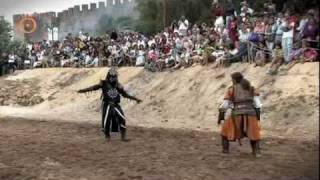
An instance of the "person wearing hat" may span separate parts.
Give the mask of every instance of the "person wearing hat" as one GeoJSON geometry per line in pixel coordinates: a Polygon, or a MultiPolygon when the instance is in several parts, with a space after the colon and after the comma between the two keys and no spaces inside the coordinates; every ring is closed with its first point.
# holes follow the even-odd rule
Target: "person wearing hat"
{"type": "Polygon", "coordinates": [[[224,116],[219,113],[219,119],[218,124],[220,124],[222,119],[224,122],[221,131],[223,153],[229,153],[229,141],[234,141],[238,140],[241,146],[240,140],[244,137],[249,137],[252,150],[252,154],[256,157],[262,156],[261,155],[259,147],[259,142],[261,138],[260,131],[260,126],[259,122],[260,118],[260,110],[262,105],[259,99],[259,95],[249,81],[245,79],[241,73],[237,72],[231,74],[233,85],[229,87],[226,93],[225,92],[224,100],[219,109],[220,112],[224,112],[224,116]]]}
{"type": "Polygon", "coordinates": [[[104,133],[107,140],[110,140],[110,132],[121,132],[121,141],[128,141],[126,134],[126,119],[120,105],[121,96],[135,101],[141,104],[142,100],[130,95],[125,91],[123,87],[118,81],[118,75],[117,71],[113,68],[111,68],[108,73],[105,80],[102,80],[99,84],[83,89],[79,90],[78,93],[84,93],[97,90],[102,89],[102,129],[104,133]]]}

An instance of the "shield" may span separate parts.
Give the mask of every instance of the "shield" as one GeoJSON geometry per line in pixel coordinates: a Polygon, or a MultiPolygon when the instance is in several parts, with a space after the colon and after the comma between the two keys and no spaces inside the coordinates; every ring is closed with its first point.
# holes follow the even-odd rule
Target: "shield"
{"type": "Polygon", "coordinates": [[[18,26],[20,31],[24,33],[29,34],[34,33],[37,29],[37,24],[36,20],[32,17],[26,17],[22,18],[19,22],[19,26],[18,26]]]}

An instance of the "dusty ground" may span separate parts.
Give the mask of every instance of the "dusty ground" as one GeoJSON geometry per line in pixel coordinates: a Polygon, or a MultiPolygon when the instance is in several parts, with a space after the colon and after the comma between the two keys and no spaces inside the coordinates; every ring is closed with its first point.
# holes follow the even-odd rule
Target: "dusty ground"
{"type": "Polygon", "coordinates": [[[220,141],[218,134],[195,131],[176,130],[153,128],[129,127],[129,136],[133,139],[127,143],[120,142],[118,137],[113,137],[112,142],[105,142],[99,130],[97,125],[86,123],[79,123],[48,121],[37,121],[17,119],[0,119],[0,180],[117,180],[228,180],[304,180],[319,179],[319,145],[314,142],[265,138],[262,144],[263,156],[259,159],[251,158],[250,149],[246,141],[242,147],[233,142],[230,155],[222,155],[220,141]]]}
{"type": "MultiPolygon", "coordinates": [[[[246,64],[234,64],[229,68],[214,70],[209,67],[198,66],[172,72],[152,73],[147,72],[140,68],[131,68],[127,67],[119,69],[120,81],[129,92],[144,100],[138,106],[134,102],[123,99],[121,104],[127,116],[129,125],[144,127],[188,129],[211,132],[218,132],[220,128],[216,125],[217,111],[227,87],[231,85],[230,74],[236,71],[242,72],[252,83],[260,91],[264,107],[262,117],[263,137],[271,136],[285,138],[319,140],[319,63],[306,63],[297,65],[285,74],[274,76],[264,75],[268,67],[256,67],[246,64]]],[[[19,101],[8,106],[0,106],[0,116],[7,116],[33,119],[52,120],[52,117],[61,121],[86,122],[96,122],[100,117],[100,92],[95,92],[82,95],[76,93],[77,90],[96,84],[105,77],[108,68],[84,68],[80,69],[70,68],[51,68],[47,69],[38,69],[23,71],[6,78],[12,84],[16,83],[18,87],[21,82],[36,82],[39,89],[36,94],[45,100],[42,103],[26,107],[19,106],[19,101]]],[[[21,84],[25,86],[29,84],[21,84]]]]}

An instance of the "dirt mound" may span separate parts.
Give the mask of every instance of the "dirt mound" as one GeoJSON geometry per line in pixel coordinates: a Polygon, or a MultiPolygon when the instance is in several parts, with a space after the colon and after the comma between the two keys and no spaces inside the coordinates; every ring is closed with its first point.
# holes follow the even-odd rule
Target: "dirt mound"
{"type": "Polygon", "coordinates": [[[27,179],[40,180],[48,179],[53,180],[175,180],[235,180],[272,180],[276,179],[291,180],[319,180],[319,145],[312,142],[297,140],[289,140],[277,138],[265,138],[261,145],[263,156],[258,159],[252,157],[249,146],[249,142],[244,141],[244,146],[240,146],[236,143],[231,143],[231,154],[225,155],[221,154],[220,137],[217,133],[213,133],[185,130],[154,128],[128,127],[131,141],[127,143],[121,142],[117,136],[113,136],[111,142],[105,142],[97,124],[48,121],[34,121],[19,119],[0,119],[0,143],[0,179],[9,180],[23,180],[27,179]]]}
{"type": "Polygon", "coordinates": [[[31,106],[42,103],[44,100],[39,94],[40,87],[38,85],[39,80],[24,80],[14,81],[4,80],[0,80],[1,85],[0,90],[0,106],[18,105],[23,106],[31,106]]]}
{"type": "MultiPolygon", "coordinates": [[[[213,131],[218,132],[220,128],[216,123],[218,113],[217,109],[222,99],[227,87],[231,85],[230,73],[237,71],[242,72],[260,92],[264,106],[261,122],[263,137],[282,137],[318,139],[319,115],[319,80],[319,63],[306,63],[297,65],[287,72],[276,76],[264,75],[268,67],[256,67],[246,64],[234,64],[228,68],[218,70],[207,67],[198,66],[172,72],[152,73],[145,71],[141,68],[119,68],[121,82],[130,93],[142,98],[144,102],[138,105],[131,101],[123,100],[122,104],[130,125],[146,127],[155,127],[198,130],[203,131],[213,131]]],[[[0,107],[0,115],[49,120],[53,117],[58,120],[78,122],[82,121],[99,123],[100,115],[100,92],[89,93],[84,95],[75,93],[78,90],[95,84],[105,77],[108,68],[79,69],[67,68],[49,68],[23,71],[17,75],[11,76],[6,80],[26,80],[39,79],[40,95],[45,101],[37,105],[25,108],[4,106],[0,107]]]]}

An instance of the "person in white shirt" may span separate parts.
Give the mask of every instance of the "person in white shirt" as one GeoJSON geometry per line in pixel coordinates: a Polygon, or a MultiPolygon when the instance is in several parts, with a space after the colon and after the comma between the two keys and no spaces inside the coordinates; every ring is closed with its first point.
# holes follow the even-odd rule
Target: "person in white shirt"
{"type": "Polygon", "coordinates": [[[182,34],[182,36],[186,36],[187,35],[187,31],[189,27],[189,21],[184,17],[186,16],[182,16],[178,23],[179,31],[180,34],[182,34]]]}
{"type": "Polygon", "coordinates": [[[290,59],[289,57],[292,51],[293,43],[293,41],[295,22],[293,22],[289,20],[290,14],[289,10],[285,15],[285,19],[282,25],[283,32],[282,39],[282,47],[284,54],[284,61],[285,63],[289,63],[290,59]]]}
{"type": "Polygon", "coordinates": [[[136,62],[136,66],[144,66],[145,62],[145,58],[146,56],[145,52],[144,47],[145,46],[141,45],[140,44],[137,57],[136,62]]]}
{"type": "Polygon", "coordinates": [[[241,17],[245,17],[247,14],[252,15],[254,11],[254,10],[248,7],[248,4],[244,3],[242,9],[241,7],[241,11],[240,15],[241,17]]]}

